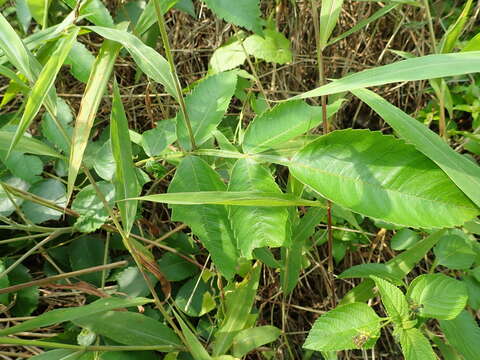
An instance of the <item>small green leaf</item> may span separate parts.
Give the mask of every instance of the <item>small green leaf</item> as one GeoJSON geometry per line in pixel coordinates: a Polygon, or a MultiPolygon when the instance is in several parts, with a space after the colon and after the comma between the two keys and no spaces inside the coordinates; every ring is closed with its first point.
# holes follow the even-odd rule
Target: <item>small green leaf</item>
{"type": "Polygon", "coordinates": [[[72,66],[70,70],[73,76],[78,80],[84,83],[87,83],[90,75],[91,70],[95,61],[95,58],[89,50],[85,46],[85,45],[77,41],[76,41],[73,46],[64,64],[72,66]]]}
{"type": "Polygon", "coordinates": [[[422,317],[433,318],[445,320],[455,319],[464,308],[467,302],[468,296],[467,289],[464,283],[442,274],[426,274],[421,275],[414,279],[410,285],[407,292],[407,297],[412,301],[412,305],[418,310],[418,315],[422,317]]]}
{"type": "MultiPolygon", "coordinates": [[[[41,124],[42,135],[59,150],[66,154],[68,154],[70,150],[70,140],[73,132],[73,128],[71,125],[73,118],[72,110],[64,99],[57,97],[57,101],[56,105],[57,111],[56,122],[48,112],[44,113],[41,124]],[[60,129],[58,125],[62,126],[64,132],[60,129]],[[63,136],[66,132],[67,137],[63,136]]],[[[16,149],[20,150],[20,146],[22,141],[21,139],[16,149]]]]}
{"type": "Polygon", "coordinates": [[[82,306],[60,309],[51,310],[34,318],[34,319],[24,321],[20,324],[4,329],[0,329],[0,336],[5,336],[17,333],[36,329],[63,322],[70,321],[89,315],[93,315],[120,308],[138,306],[153,302],[152,300],[144,298],[137,298],[125,299],[113,297],[109,297],[98,300],[90,304],[82,306]]]}
{"type": "Polygon", "coordinates": [[[401,327],[409,321],[409,306],[407,300],[405,296],[397,287],[382,279],[375,276],[370,276],[375,282],[375,284],[378,289],[381,296],[382,303],[383,303],[388,314],[397,326],[401,327]]]}
{"type": "Polygon", "coordinates": [[[215,50],[210,59],[210,66],[214,73],[217,73],[230,70],[235,68],[241,65],[245,62],[247,56],[243,47],[242,46],[242,40],[240,36],[238,37],[233,37],[225,44],[215,50]]]}
{"type": "Polygon", "coordinates": [[[440,240],[433,250],[438,264],[445,266],[451,269],[455,269],[464,270],[470,268],[474,262],[476,257],[476,253],[473,248],[473,243],[463,231],[456,229],[448,230],[448,231],[440,240]]]}
{"type": "MultiPolygon", "coordinates": [[[[26,316],[30,316],[32,312],[36,310],[39,302],[39,290],[38,286],[32,286],[19,290],[15,295],[15,302],[14,307],[10,310],[12,315],[18,317],[26,316]]],[[[9,272],[8,277],[11,285],[15,285],[32,281],[32,277],[30,274],[28,269],[22,264],[18,264],[13,270],[9,272]]],[[[6,263],[9,267],[14,261],[10,261],[6,263]]]]}
{"type": "Polygon", "coordinates": [[[181,347],[181,342],[173,331],[161,322],[141,314],[128,311],[109,311],[93,315],[74,319],[73,322],[77,325],[87,328],[97,334],[104,336],[121,344],[135,346],[163,346],[165,347],[156,351],[168,352],[177,349],[181,347]]]}
{"type": "MultiPolygon", "coordinates": [[[[129,135],[128,123],[120,96],[118,86],[115,80],[110,127],[110,135],[112,146],[113,155],[115,159],[116,167],[114,183],[115,187],[116,200],[122,200],[138,196],[141,190],[138,180],[133,160],[131,141],[129,135]]],[[[123,228],[128,236],[133,225],[137,210],[138,200],[128,200],[117,203],[121,215],[123,228]]]]}
{"type": "MultiPolygon", "coordinates": [[[[286,244],[289,239],[291,233],[288,208],[284,207],[251,207],[231,206],[229,215],[232,227],[237,243],[237,247],[242,255],[248,259],[252,259],[252,251],[257,248],[267,247],[280,247],[286,244]]],[[[268,192],[282,194],[282,192],[267,169],[262,165],[250,159],[238,159],[233,168],[228,189],[230,191],[239,191],[268,192]]]]}
{"type": "MultiPolygon", "coordinates": [[[[235,91],[237,80],[237,73],[234,71],[229,71],[210,76],[200,82],[189,95],[186,96],[185,101],[187,112],[191,125],[196,145],[201,145],[213,135],[213,132],[221,122],[229,106],[232,97],[235,91]]],[[[190,140],[183,116],[182,112],[177,113],[177,135],[180,145],[187,150],[191,150],[191,145],[190,140]]]]}
{"type": "Polygon", "coordinates": [[[263,21],[260,18],[261,14],[259,0],[244,0],[240,1],[222,0],[203,0],[210,9],[218,16],[222,18],[227,22],[240,26],[257,33],[261,33],[263,21]]]}
{"type": "Polygon", "coordinates": [[[355,265],[342,272],[339,276],[339,278],[368,278],[372,275],[385,279],[399,286],[403,284],[402,279],[392,267],[388,266],[388,264],[376,263],[368,263],[366,264],[355,265]]]}
{"type": "Polygon", "coordinates": [[[154,129],[148,130],[142,133],[141,137],[141,144],[146,154],[151,157],[160,155],[171,144],[177,139],[176,130],[176,118],[164,120],[156,122],[156,126],[154,129]]]}
{"type": "MultiPolygon", "coordinates": [[[[80,8],[79,15],[84,16],[92,23],[99,26],[112,27],[114,26],[114,22],[109,12],[104,4],[101,0],[89,0],[83,4],[80,8]]],[[[63,0],[69,7],[73,9],[77,4],[76,0],[63,0]]]]}
{"type": "MultiPolygon", "coordinates": [[[[47,179],[33,185],[29,192],[42,198],[46,199],[55,204],[61,207],[67,207],[66,190],[64,184],[57,180],[53,179],[47,179]]],[[[62,216],[61,212],[52,209],[33,202],[27,201],[22,206],[22,210],[29,220],[36,224],[38,224],[50,220],[58,220],[62,216]]]]}
{"type": "Polygon", "coordinates": [[[411,328],[403,331],[403,328],[400,333],[400,342],[402,350],[406,360],[437,360],[437,357],[434,352],[427,338],[423,335],[419,329],[415,328],[411,328]]]}
{"type": "Polygon", "coordinates": [[[216,308],[216,303],[206,283],[202,280],[200,276],[191,279],[182,285],[175,297],[175,303],[179,309],[189,316],[195,317],[199,317],[204,315],[216,308]]]}
{"type": "MultiPolygon", "coordinates": [[[[77,211],[80,215],[75,224],[75,226],[79,231],[87,233],[93,232],[103,225],[108,218],[108,212],[104,207],[103,202],[99,199],[95,190],[92,185],[88,185],[79,192],[72,203],[72,210],[77,211]]],[[[112,205],[115,195],[114,185],[104,182],[98,182],[97,184],[107,201],[112,205]]]]}
{"type": "Polygon", "coordinates": [[[193,264],[189,262],[181,257],[173,253],[167,253],[162,256],[158,262],[160,269],[168,281],[181,281],[186,279],[194,275],[198,272],[198,268],[193,264]]]}
{"type": "MultiPolygon", "coordinates": [[[[8,195],[5,191],[4,187],[0,185],[0,215],[4,216],[8,216],[16,210],[16,206],[20,206],[23,202],[23,199],[18,197],[14,197],[15,204],[12,203],[8,195]]],[[[9,185],[21,190],[27,191],[31,185],[22,179],[17,177],[10,176],[5,178],[1,178],[2,183],[9,185]]]]}
{"type": "Polygon", "coordinates": [[[381,323],[381,319],[367,304],[361,303],[353,303],[339,306],[318,318],[310,331],[303,347],[307,349],[318,351],[337,351],[355,349],[368,349],[373,347],[380,334],[381,323]]]}
{"type": "Polygon", "coordinates": [[[328,199],[352,211],[378,219],[405,226],[430,228],[460,225],[478,214],[478,209],[434,163],[418,151],[414,147],[392,137],[365,130],[353,130],[349,129],[330,133],[307,145],[294,156],[289,166],[291,173],[298,179],[328,199]]]}
{"type": "Polygon", "coordinates": [[[241,331],[237,334],[233,340],[233,355],[238,358],[241,358],[246,355],[251,351],[259,347],[269,343],[274,342],[281,334],[281,330],[273,326],[261,326],[259,327],[249,328],[241,331]]]}
{"type": "Polygon", "coordinates": [[[391,239],[391,248],[398,251],[407,249],[416,244],[420,239],[420,237],[418,233],[409,229],[405,228],[398,231],[395,234],[391,239]]]}
{"type": "MultiPolygon", "coordinates": [[[[191,228],[193,233],[198,236],[200,240],[210,253],[214,263],[225,277],[231,279],[235,273],[235,270],[238,258],[235,239],[229,221],[227,208],[223,205],[172,205],[172,221],[180,221],[186,224],[191,228]]],[[[188,192],[203,191],[226,191],[226,187],[216,172],[205,162],[198,157],[188,156],[182,160],[178,167],[175,175],[169,186],[169,194],[164,195],[175,195],[175,193],[182,192],[187,192],[178,196],[185,202],[189,202],[189,196],[188,192]]]]}
{"type": "MultiPolygon", "coordinates": [[[[136,266],[130,266],[115,275],[119,288],[120,292],[127,294],[131,297],[148,296],[150,293],[148,286],[142,274],[136,266]]],[[[154,276],[149,274],[149,277],[152,284],[155,285],[158,281],[154,276]]]]}
{"type": "Polygon", "coordinates": [[[275,30],[268,29],[264,31],[262,36],[256,34],[252,35],[245,39],[244,44],[247,53],[255,57],[255,58],[282,65],[292,61],[292,53],[290,49],[291,45],[290,41],[281,33],[275,30]]]}
{"type": "Polygon", "coordinates": [[[480,359],[480,348],[478,345],[480,342],[480,328],[478,324],[471,314],[464,309],[455,319],[449,320],[440,320],[440,327],[449,343],[463,356],[465,360],[473,360],[480,359]]]}

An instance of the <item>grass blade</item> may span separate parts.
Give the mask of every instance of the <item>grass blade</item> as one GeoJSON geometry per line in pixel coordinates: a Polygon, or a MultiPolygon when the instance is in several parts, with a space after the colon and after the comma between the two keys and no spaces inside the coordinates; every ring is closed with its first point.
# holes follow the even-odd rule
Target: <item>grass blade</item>
{"type": "Polygon", "coordinates": [[[43,102],[53,85],[59,71],[63,64],[75,41],[79,31],[79,28],[75,28],[70,34],[60,40],[56,49],[42,70],[35,84],[32,89],[27,101],[24,112],[11,143],[7,155],[8,157],[9,155],[31,123],[38,112],[43,102]]]}
{"type": "MultiPolygon", "coordinates": [[[[131,198],[139,195],[139,186],[133,161],[131,143],[129,134],[128,123],[120,96],[116,80],[114,86],[111,120],[110,134],[112,145],[112,150],[116,165],[115,180],[116,195],[117,200],[131,198]]],[[[118,203],[122,220],[124,231],[129,234],[136,214],[138,201],[136,200],[129,200],[118,203]]]]}
{"type": "Polygon", "coordinates": [[[462,53],[431,55],[409,59],[355,73],[312,90],[291,98],[288,100],[302,99],[323,96],[363,88],[382,85],[399,82],[422,80],[480,72],[480,51],[462,53]]]}
{"type": "Polygon", "coordinates": [[[343,5],[343,0],[322,0],[321,6],[320,21],[320,46],[322,50],[327,46],[327,42],[335,27],[338,21],[339,16],[343,5]]]}
{"type": "Polygon", "coordinates": [[[94,120],[96,114],[101,100],[105,92],[109,78],[113,70],[115,60],[121,48],[119,43],[109,40],[105,40],[94,63],[80,106],[79,112],[75,122],[75,126],[73,134],[70,156],[68,176],[68,183],[67,198],[71,197],[76,178],[78,174],[94,120]]]}
{"type": "Polygon", "coordinates": [[[437,164],[450,178],[476,205],[480,207],[480,167],[475,164],[449,147],[439,136],[419,122],[388,102],[378,95],[373,92],[366,89],[360,89],[351,92],[368,105],[384,119],[398,134],[401,137],[416,147],[421,152],[437,164]]]}

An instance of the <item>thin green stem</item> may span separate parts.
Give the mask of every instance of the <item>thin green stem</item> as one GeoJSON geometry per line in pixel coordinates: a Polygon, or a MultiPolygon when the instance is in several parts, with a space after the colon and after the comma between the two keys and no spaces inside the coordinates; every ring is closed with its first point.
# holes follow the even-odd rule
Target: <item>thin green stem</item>
{"type": "Polygon", "coordinates": [[[164,17],[161,8],[159,0],[154,0],[156,14],[160,32],[168,63],[169,63],[171,72],[174,79],[176,94],[177,92],[177,100],[179,103],[182,112],[185,125],[187,129],[191,144],[192,149],[196,149],[196,145],[193,131],[186,107],[180,83],[176,70],[174,61],[171,50],[167,32],[164,17]]]}

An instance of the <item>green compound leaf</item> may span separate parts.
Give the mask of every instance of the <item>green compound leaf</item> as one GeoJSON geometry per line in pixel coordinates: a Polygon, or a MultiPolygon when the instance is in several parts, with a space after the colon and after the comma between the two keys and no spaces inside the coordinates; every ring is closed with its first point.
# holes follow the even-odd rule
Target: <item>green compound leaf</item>
{"type": "Polygon", "coordinates": [[[303,347],[307,349],[318,351],[337,351],[363,348],[364,349],[372,348],[380,334],[381,319],[367,304],[361,303],[353,303],[345,305],[339,306],[323,315],[316,321],[309,334],[303,347]]]}
{"type": "Polygon", "coordinates": [[[459,315],[467,303],[468,297],[467,286],[462,282],[442,274],[426,274],[421,275],[414,279],[410,285],[407,292],[407,296],[412,303],[411,305],[418,309],[418,316],[430,318],[435,318],[445,320],[453,319],[459,315]]]}
{"type": "Polygon", "coordinates": [[[203,0],[210,9],[217,15],[222,18],[227,22],[240,26],[257,33],[261,33],[263,20],[260,18],[261,14],[259,0],[243,0],[239,1],[225,0],[203,0]]]}
{"type": "Polygon", "coordinates": [[[330,133],[311,143],[298,152],[291,161],[290,170],[295,177],[328,199],[348,209],[370,217],[406,226],[432,228],[460,225],[478,215],[478,209],[436,165],[413,147],[391,136],[385,136],[380,133],[366,130],[344,130],[330,133]]]}
{"type": "MultiPolygon", "coordinates": [[[[252,259],[252,251],[257,248],[268,247],[282,247],[290,237],[291,230],[289,224],[289,212],[287,207],[257,207],[231,206],[229,215],[237,243],[237,247],[240,251],[242,255],[248,259],[252,259]]],[[[262,165],[250,159],[238,159],[233,168],[228,189],[230,191],[251,191],[268,192],[282,194],[281,190],[275,182],[269,171],[262,165]]]]}

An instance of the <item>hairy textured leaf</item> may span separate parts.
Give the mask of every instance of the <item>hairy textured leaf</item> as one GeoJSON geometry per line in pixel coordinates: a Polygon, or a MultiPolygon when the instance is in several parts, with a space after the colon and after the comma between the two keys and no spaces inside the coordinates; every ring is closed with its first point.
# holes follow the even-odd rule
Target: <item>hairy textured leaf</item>
{"type": "MultiPolygon", "coordinates": [[[[311,106],[302,101],[288,102],[282,103],[256,117],[249,125],[245,133],[243,141],[243,150],[248,153],[252,154],[262,152],[274,147],[303,134],[321,124],[322,120],[322,111],[321,107],[315,106],[311,106]]],[[[340,100],[327,107],[327,116],[329,117],[336,113],[340,107],[342,100],[340,100]]]]}
{"type": "Polygon", "coordinates": [[[403,354],[404,354],[405,360],[436,360],[437,358],[427,338],[423,335],[419,329],[415,328],[411,328],[407,330],[401,330],[400,335],[400,342],[403,354]]]}
{"type": "MultiPolygon", "coordinates": [[[[222,120],[225,113],[229,106],[231,99],[234,94],[237,81],[237,73],[233,71],[221,73],[208,77],[199,83],[189,95],[185,98],[185,102],[189,119],[191,124],[196,144],[201,145],[213,135],[213,132],[222,120]]],[[[190,140],[183,116],[182,112],[177,113],[177,135],[180,145],[187,150],[191,150],[191,145],[190,140]]]]}
{"type": "Polygon", "coordinates": [[[480,358],[480,348],[478,345],[480,342],[480,328],[478,324],[471,314],[464,309],[455,319],[449,320],[440,320],[440,327],[449,343],[463,356],[465,360],[475,360],[480,358]]]}
{"type": "Polygon", "coordinates": [[[381,296],[382,303],[383,303],[388,314],[392,319],[397,326],[401,326],[409,320],[409,306],[405,296],[397,287],[391,284],[387,281],[382,279],[375,276],[370,276],[375,282],[375,284],[378,289],[381,296]]]}
{"type": "Polygon", "coordinates": [[[60,309],[51,310],[30,320],[25,321],[20,324],[4,329],[0,329],[0,336],[6,336],[8,335],[40,328],[66,321],[70,321],[89,315],[99,314],[110,310],[127,307],[138,306],[153,302],[152,300],[144,298],[124,298],[109,297],[111,298],[104,298],[83,306],[60,309]]]}
{"type": "Polygon", "coordinates": [[[478,206],[480,206],[480,194],[478,190],[480,187],[480,167],[468,159],[456,152],[445,143],[439,136],[419,122],[371,91],[363,89],[354,91],[354,95],[358,97],[367,104],[385,120],[400,136],[413,145],[420,151],[437,164],[468,197],[478,206]]]}
{"type": "MultiPolygon", "coordinates": [[[[110,127],[110,135],[112,146],[113,155],[116,163],[115,180],[115,192],[117,200],[128,199],[139,195],[140,189],[133,160],[131,142],[129,135],[128,123],[120,96],[118,85],[114,81],[114,91],[110,127]]],[[[123,229],[128,235],[133,225],[137,209],[138,200],[129,200],[116,203],[121,213],[123,229]]]]}
{"type": "Polygon", "coordinates": [[[25,106],[25,110],[13,138],[9,149],[9,153],[12,151],[37,114],[44,100],[47,96],[55,81],[57,75],[75,41],[79,31],[79,28],[75,28],[71,33],[67,35],[59,41],[57,47],[40,73],[36,82],[31,91],[25,106]]]}
{"type": "Polygon", "coordinates": [[[452,319],[459,315],[464,308],[467,302],[468,296],[466,285],[462,282],[442,274],[425,274],[415,278],[410,285],[407,292],[407,297],[413,301],[413,306],[418,307],[418,315],[423,317],[447,320],[452,319]]]}
{"type": "Polygon", "coordinates": [[[478,214],[478,209],[433,162],[409,145],[391,136],[385,136],[380,133],[361,130],[336,131],[322,137],[303,148],[291,161],[290,170],[295,177],[325,197],[352,211],[378,219],[405,226],[433,228],[460,225],[478,214]]]}
{"type": "MultiPolygon", "coordinates": [[[[227,278],[231,279],[235,273],[238,255],[235,240],[228,217],[228,211],[225,205],[172,205],[172,221],[180,221],[186,224],[191,228],[193,233],[198,236],[211,255],[213,261],[223,275],[227,278]]],[[[188,196],[188,192],[205,191],[226,191],[226,187],[216,172],[205,162],[198,157],[188,156],[182,160],[170,185],[168,191],[171,195],[177,192],[187,192],[184,196],[188,196]]]]}
{"type": "Polygon", "coordinates": [[[170,66],[165,58],[152,48],[144,44],[139,38],[128,32],[123,30],[95,26],[93,27],[86,27],[90,30],[95,32],[105,38],[119,43],[128,50],[138,67],[150,78],[164,86],[168,93],[176,98],[175,83],[174,77],[170,70],[170,66]]]}
{"type": "Polygon", "coordinates": [[[67,198],[70,198],[82,161],[83,157],[89,138],[91,129],[99,106],[106,89],[117,56],[121,47],[118,43],[109,40],[105,40],[94,63],[82,100],[80,104],[80,108],[75,123],[71,147],[68,176],[67,198]]]}
{"type": "Polygon", "coordinates": [[[292,98],[290,100],[310,98],[338,93],[346,91],[398,82],[422,80],[480,72],[480,64],[478,60],[480,52],[466,52],[462,53],[431,55],[404,60],[390,64],[373,68],[356,73],[334,81],[330,83],[292,98]]]}
{"type": "Polygon", "coordinates": [[[319,351],[335,351],[364,348],[367,349],[373,347],[380,333],[380,327],[381,319],[367,304],[361,303],[353,303],[339,306],[318,318],[310,331],[303,347],[307,349],[319,351]],[[361,347],[359,341],[362,337],[366,340],[361,347]]]}
{"type": "MultiPolygon", "coordinates": [[[[237,243],[237,247],[240,251],[242,255],[248,259],[252,259],[252,252],[255,248],[270,247],[279,247],[285,245],[290,238],[291,229],[290,228],[288,207],[250,207],[230,206],[230,218],[233,230],[237,243]]],[[[230,191],[251,191],[268,192],[282,194],[282,192],[267,169],[262,165],[250,159],[238,159],[233,168],[228,189],[230,191]]]]}
{"type": "Polygon", "coordinates": [[[136,346],[158,346],[165,345],[165,349],[160,351],[171,351],[181,346],[180,341],[173,331],[161,322],[142,314],[126,311],[109,311],[104,313],[73,319],[74,323],[90,330],[97,334],[105,336],[121,344],[136,346]]]}
{"type": "Polygon", "coordinates": [[[203,0],[214,13],[228,22],[240,26],[257,33],[260,33],[262,29],[262,21],[260,18],[261,14],[259,0],[243,0],[239,1],[223,0],[203,0]]]}

